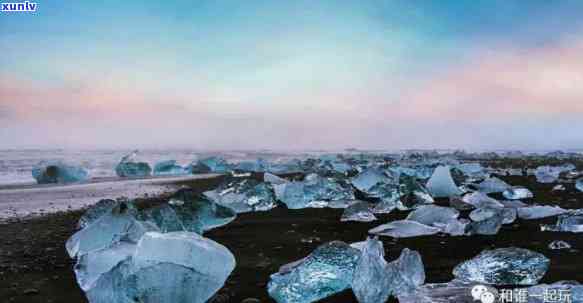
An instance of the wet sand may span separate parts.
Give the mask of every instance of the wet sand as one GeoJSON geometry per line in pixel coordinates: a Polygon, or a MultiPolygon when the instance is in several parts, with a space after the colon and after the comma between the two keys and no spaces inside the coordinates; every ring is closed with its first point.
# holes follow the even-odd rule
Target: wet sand
{"type": "MultiPolygon", "coordinates": [[[[229,248],[236,257],[237,266],[224,287],[215,297],[214,302],[240,302],[246,298],[256,298],[263,302],[273,302],[267,294],[266,287],[270,274],[276,272],[281,265],[300,259],[324,242],[335,240],[353,242],[365,240],[368,229],[391,220],[400,219],[407,215],[402,211],[379,217],[378,221],[367,223],[353,223],[339,222],[343,210],[333,209],[286,210],[283,206],[271,211],[242,214],[232,223],[204,234],[229,248]]],[[[73,261],[68,258],[64,249],[65,240],[74,232],[75,225],[82,212],[78,210],[53,214],[27,220],[14,220],[10,224],[0,225],[0,301],[29,303],[42,302],[86,302],[82,292],[76,285],[73,269],[73,261]]],[[[519,220],[502,228],[498,235],[465,237],[431,236],[397,240],[386,237],[381,238],[385,245],[387,260],[396,259],[404,247],[417,250],[422,254],[428,282],[446,282],[451,280],[453,267],[463,261],[473,257],[484,249],[517,246],[541,252],[551,259],[551,265],[542,282],[555,282],[561,280],[583,280],[583,264],[581,257],[583,238],[582,234],[541,232],[538,224],[555,222],[555,218],[527,221],[519,220]],[[547,246],[552,240],[565,240],[573,246],[572,250],[551,251],[547,246]]],[[[567,190],[563,192],[550,192],[554,184],[537,184],[533,177],[503,177],[512,185],[524,185],[533,191],[536,197],[525,202],[545,204],[557,204],[566,208],[583,208],[583,193],[575,191],[573,184],[566,184],[567,190]]],[[[222,177],[180,183],[203,191],[219,184],[222,177]]],[[[350,290],[321,301],[324,302],[356,302],[350,290]]],[[[150,205],[162,202],[164,197],[139,200],[140,205],[150,205]]],[[[442,199],[437,204],[447,204],[442,199]]]]}
{"type": "Polygon", "coordinates": [[[177,183],[215,177],[219,174],[199,174],[195,175],[172,177],[160,177],[133,179],[121,178],[108,178],[94,179],[88,182],[82,183],[63,185],[48,184],[44,185],[30,185],[6,186],[0,187],[0,220],[9,218],[41,215],[58,211],[75,210],[88,206],[101,199],[114,199],[120,197],[126,197],[132,199],[156,196],[178,189],[177,183]]]}

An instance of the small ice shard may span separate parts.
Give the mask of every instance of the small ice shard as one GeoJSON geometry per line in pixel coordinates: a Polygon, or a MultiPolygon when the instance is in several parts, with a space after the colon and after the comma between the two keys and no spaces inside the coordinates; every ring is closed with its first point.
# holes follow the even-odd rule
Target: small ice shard
{"type": "Polygon", "coordinates": [[[576,189],[582,192],[583,192],[583,178],[578,179],[575,183],[575,185],[576,189]]]}
{"type": "Polygon", "coordinates": [[[559,184],[555,186],[552,189],[552,191],[562,191],[566,190],[565,186],[561,184],[559,184]]]}
{"type": "Polygon", "coordinates": [[[398,296],[399,303],[455,303],[492,302],[498,302],[499,295],[497,290],[493,287],[482,285],[472,282],[455,280],[448,283],[433,283],[425,284],[416,289],[416,291],[408,294],[403,294],[398,296]],[[492,295],[491,300],[485,297],[491,295],[492,295]]]}
{"type": "Polygon", "coordinates": [[[511,247],[491,250],[484,250],[477,256],[472,259],[458,265],[453,269],[453,274],[457,279],[493,285],[535,285],[542,278],[548,269],[551,261],[543,255],[526,249],[511,247]]]}
{"type": "Polygon", "coordinates": [[[177,164],[176,160],[165,160],[167,161],[162,161],[155,164],[153,174],[158,176],[179,175],[184,175],[188,173],[187,169],[184,168],[177,164]]]}
{"type": "Polygon", "coordinates": [[[134,151],[134,152],[130,154],[123,157],[120,162],[115,168],[116,174],[120,177],[145,177],[151,175],[152,170],[149,164],[145,162],[138,162],[136,159],[138,151],[134,151]]]}
{"type": "Polygon", "coordinates": [[[38,184],[61,183],[71,183],[85,181],[88,177],[88,172],[84,168],[66,164],[60,161],[42,161],[32,168],[32,175],[38,184]]]}
{"type": "Polygon", "coordinates": [[[317,248],[307,257],[288,266],[282,267],[278,273],[272,274],[268,286],[268,292],[271,297],[279,303],[305,303],[314,302],[344,290],[350,287],[353,279],[353,275],[361,254],[359,250],[341,241],[334,241],[322,245],[317,248]]]}
{"type": "Polygon", "coordinates": [[[84,228],[102,216],[111,212],[115,207],[119,207],[133,209],[132,212],[137,213],[134,206],[131,202],[122,200],[102,199],[95,204],[89,207],[85,213],[81,217],[78,222],[77,227],[80,229],[84,228]],[[119,205],[123,203],[125,205],[119,205]]]}
{"type": "Polygon", "coordinates": [[[96,250],[107,248],[123,240],[134,243],[138,241],[145,232],[157,230],[156,226],[146,222],[141,222],[136,219],[134,210],[123,206],[126,204],[121,204],[113,209],[70,237],[66,243],[66,248],[71,258],[96,250]]]}
{"type": "Polygon", "coordinates": [[[345,209],[342,215],[341,220],[343,222],[347,221],[370,222],[377,220],[375,216],[372,211],[372,207],[369,203],[364,201],[360,201],[349,206],[345,209]]]}
{"type": "Polygon", "coordinates": [[[517,210],[514,208],[505,208],[502,210],[504,219],[502,223],[505,224],[510,224],[514,222],[517,218],[517,210]]]}
{"type": "Polygon", "coordinates": [[[503,192],[503,196],[507,199],[511,200],[515,200],[533,198],[533,194],[531,191],[524,187],[516,186],[517,187],[512,187],[508,189],[503,192]]]}
{"type": "Polygon", "coordinates": [[[470,225],[470,234],[491,235],[497,234],[506,219],[504,215],[504,209],[489,208],[486,212],[484,209],[479,209],[474,211],[473,217],[481,220],[474,220],[470,225]]]}
{"type": "Polygon", "coordinates": [[[482,208],[486,207],[497,208],[502,208],[505,206],[497,200],[488,196],[488,195],[482,192],[475,192],[466,194],[462,197],[462,201],[475,207],[476,208],[482,208]]]}
{"type": "Polygon", "coordinates": [[[462,193],[458,186],[454,182],[450,170],[449,166],[440,166],[435,169],[433,174],[427,183],[426,187],[433,197],[438,198],[444,198],[461,195],[462,193]]]}
{"type": "Polygon", "coordinates": [[[540,166],[536,168],[535,175],[538,183],[552,183],[556,182],[559,177],[559,176],[562,171],[562,169],[556,167],[546,166],[540,166]]]}
{"type": "Polygon", "coordinates": [[[470,219],[477,222],[485,220],[499,214],[502,210],[501,209],[484,207],[486,208],[479,208],[472,211],[469,215],[470,219]]]}
{"type": "Polygon", "coordinates": [[[518,200],[504,200],[500,201],[504,206],[504,208],[514,208],[514,209],[528,206],[528,204],[518,200]]]}
{"type": "Polygon", "coordinates": [[[195,162],[190,165],[190,172],[195,174],[198,173],[211,173],[209,172],[218,173],[226,173],[231,171],[231,165],[224,159],[220,157],[209,157],[207,158],[201,159],[195,162]]]}
{"type": "Polygon", "coordinates": [[[529,206],[525,207],[517,208],[518,214],[518,218],[528,220],[534,219],[538,219],[555,216],[566,213],[568,211],[557,206],[539,205],[529,206]]]}
{"type": "Polygon", "coordinates": [[[329,201],[350,200],[354,200],[354,194],[350,186],[341,180],[332,178],[321,177],[315,174],[310,174],[301,182],[291,182],[283,184],[284,189],[277,189],[281,191],[281,195],[278,199],[285,203],[289,209],[299,209],[309,207],[326,207],[329,201]]]}
{"type": "Polygon", "coordinates": [[[463,173],[463,174],[471,179],[483,179],[487,178],[489,174],[487,173],[480,163],[464,163],[456,166],[455,167],[455,168],[463,173]]]}
{"type": "Polygon", "coordinates": [[[442,230],[439,228],[428,226],[415,221],[407,220],[398,220],[381,225],[369,230],[369,233],[372,234],[384,236],[388,236],[396,238],[404,238],[431,235],[439,233],[442,230]]]}
{"type": "Polygon", "coordinates": [[[414,177],[406,176],[400,176],[400,186],[401,198],[400,200],[403,206],[409,209],[412,209],[422,205],[430,204],[434,203],[434,200],[427,189],[414,177]]]}
{"type": "Polygon", "coordinates": [[[383,244],[377,239],[368,238],[365,242],[359,242],[358,247],[361,247],[362,255],[355,270],[352,282],[352,289],[359,303],[371,303],[386,302],[393,291],[390,276],[394,273],[387,269],[388,264],[384,258],[384,251],[383,244]]]}
{"type": "Polygon", "coordinates": [[[553,250],[570,249],[571,247],[572,246],[568,243],[564,241],[560,240],[556,240],[554,241],[553,241],[548,245],[549,249],[553,250]]]}
{"type": "Polygon", "coordinates": [[[416,221],[422,224],[430,226],[443,225],[447,225],[450,221],[455,220],[459,217],[459,211],[452,208],[432,205],[426,205],[418,208],[410,213],[406,218],[406,220],[416,221]]]}
{"type": "Polygon", "coordinates": [[[254,211],[266,211],[277,207],[275,196],[272,186],[270,184],[263,182],[259,182],[252,179],[242,179],[224,183],[214,190],[205,192],[204,194],[213,201],[218,204],[233,209],[238,213],[242,213],[254,211]]]}
{"type": "Polygon", "coordinates": [[[394,200],[395,196],[399,197],[399,178],[391,173],[379,168],[368,168],[356,176],[351,179],[352,185],[366,196],[365,197],[383,200],[389,199],[394,200]]]}
{"type": "Polygon", "coordinates": [[[195,232],[200,234],[211,229],[228,224],[236,218],[236,212],[228,207],[217,204],[207,198],[196,193],[190,189],[181,189],[171,196],[168,203],[146,210],[142,215],[142,219],[152,222],[163,232],[184,231],[195,232]]]}
{"type": "Polygon", "coordinates": [[[461,197],[457,196],[453,197],[450,197],[449,200],[449,205],[454,208],[458,210],[470,210],[475,208],[472,204],[468,203],[465,202],[461,197]]]}
{"type": "Polygon", "coordinates": [[[498,178],[494,177],[490,177],[477,185],[478,190],[483,193],[487,194],[492,193],[501,193],[510,188],[511,188],[511,186],[505,182],[498,178]]]}
{"type": "Polygon", "coordinates": [[[264,178],[264,182],[269,183],[273,185],[276,185],[288,183],[289,181],[276,175],[266,172],[263,177],[264,178]]]}
{"type": "Polygon", "coordinates": [[[140,241],[132,258],[125,260],[106,273],[101,275],[92,288],[88,289],[86,293],[90,303],[128,302],[157,303],[163,302],[184,303],[204,303],[223,285],[226,279],[235,267],[235,259],[229,250],[223,246],[209,239],[204,238],[195,233],[177,232],[163,234],[151,232],[145,234],[140,241]]]}
{"type": "Polygon", "coordinates": [[[470,231],[471,221],[466,219],[461,219],[451,220],[445,224],[446,225],[442,227],[444,233],[448,234],[452,236],[462,236],[467,235],[470,231]]]}
{"type": "Polygon", "coordinates": [[[583,216],[580,212],[576,212],[571,214],[566,214],[559,216],[555,225],[542,225],[540,230],[545,231],[565,232],[582,233],[583,231],[583,216]]]}
{"type": "Polygon", "coordinates": [[[76,264],[74,268],[77,282],[82,290],[86,291],[94,287],[94,285],[99,278],[104,274],[108,272],[120,263],[133,255],[136,248],[136,244],[124,242],[114,244],[110,247],[92,251],[79,256],[76,264]]]}

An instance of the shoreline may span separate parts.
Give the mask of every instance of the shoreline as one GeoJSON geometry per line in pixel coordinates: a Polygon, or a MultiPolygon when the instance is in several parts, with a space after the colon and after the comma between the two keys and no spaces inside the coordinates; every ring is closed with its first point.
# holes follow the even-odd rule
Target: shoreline
{"type": "Polygon", "coordinates": [[[36,217],[61,211],[68,211],[82,209],[95,203],[102,199],[115,199],[121,197],[126,197],[130,199],[136,199],[162,195],[174,191],[183,183],[192,182],[196,180],[218,178],[222,174],[195,174],[197,175],[144,178],[112,178],[96,179],[89,182],[69,184],[40,184],[21,186],[0,186],[0,224],[6,221],[36,217]]]}

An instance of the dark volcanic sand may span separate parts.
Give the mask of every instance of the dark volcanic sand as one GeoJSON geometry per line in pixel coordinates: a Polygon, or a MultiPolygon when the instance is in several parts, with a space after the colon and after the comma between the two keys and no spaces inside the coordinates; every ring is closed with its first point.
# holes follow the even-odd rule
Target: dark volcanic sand
{"type": "MultiPolygon", "coordinates": [[[[280,207],[268,212],[241,214],[232,224],[207,232],[206,236],[228,247],[236,257],[237,266],[214,302],[238,302],[250,297],[259,299],[263,302],[271,302],[265,289],[270,274],[276,272],[279,266],[299,259],[307,255],[321,243],[334,240],[342,240],[349,243],[364,240],[369,229],[390,220],[401,219],[407,215],[403,212],[396,212],[371,223],[341,223],[339,219],[343,210],[331,209],[316,209],[290,210],[280,207]]],[[[43,217],[0,226],[0,302],[21,302],[25,303],[48,302],[86,302],[82,292],[77,286],[72,268],[74,262],[65,255],[64,243],[74,231],[74,227],[82,211],[59,213],[43,217]]],[[[539,223],[555,223],[555,218],[527,221],[519,220],[511,225],[504,226],[497,236],[462,237],[434,236],[395,240],[383,236],[388,261],[395,259],[405,247],[419,251],[423,258],[428,282],[446,282],[452,279],[452,270],[454,266],[488,248],[516,246],[531,249],[542,253],[551,259],[551,267],[542,282],[553,282],[561,280],[583,280],[583,264],[580,251],[583,247],[583,238],[582,234],[540,232],[539,223]],[[573,250],[552,251],[546,247],[552,240],[565,240],[573,246],[573,250]]],[[[571,184],[566,184],[567,190],[563,192],[551,192],[552,184],[537,184],[533,177],[504,177],[511,185],[525,185],[534,192],[535,198],[530,201],[542,204],[557,204],[566,208],[583,208],[583,193],[577,192],[571,184]]],[[[202,191],[217,185],[221,178],[209,180],[198,180],[189,184],[202,191]]],[[[349,290],[321,302],[357,302],[349,290]]],[[[141,203],[159,203],[161,199],[152,199],[141,203]]]]}

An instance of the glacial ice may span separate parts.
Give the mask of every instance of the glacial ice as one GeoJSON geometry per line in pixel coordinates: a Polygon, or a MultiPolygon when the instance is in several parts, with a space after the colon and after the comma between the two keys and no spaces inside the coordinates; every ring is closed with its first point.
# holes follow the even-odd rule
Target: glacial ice
{"type": "Polygon", "coordinates": [[[480,163],[463,163],[455,166],[455,168],[471,179],[474,180],[484,179],[488,177],[489,175],[480,163]]]}
{"type": "Polygon", "coordinates": [[[390,275],[395,274],[387,268],[388,264],[384,258],[384,251],[383,244],[377,239],[368,238],[366,242],[362,242],[362,255],[356,267],[352,282],[352,289],[359,303],[371,303],[386,302],[393,292],[390,275]]]}
{"type": "Polygon", "coordinates": [[[507,199],[511,200],[515,200],[533,198],[534,195],[531,191],[524,187],[516,186],[518,187],[512,187],[503,192],[503,196],[507,199]]]}
{"type": "Polygon", "coordinates": [[[136,243],[146,231],[156,231],[157,227],[147,222],[137,221],[134,209],[122,206],[125,204],[121,204],[114,208],[108,213],[102,216],[84,228],[78,231],[67,240],[66,245],[67,251],[72,258],[92,251],[106,248],[124,240],[125,241],[136,243]]]}
{"type": "Polygon", "coordinates": [[[367,202],[363,201],[359,201],[347,207],[342,215],[341,220],[343,222],[347,221],[370,222],[377,220],[377,219],[372,211],[372,206],[367,202]]]}
{"type": "Polygon", "coordinates": [[[505,206],[497,200],[488,196],[488,195],[482,192],[475,192],[466,194],[462,197],[462,201],[475,207],[476,208],[482,208],[486,207],[497,208],[502,208],[505,206]]]}
{"type": "Polygon", "coordinates": [[[275,195],[272,187],[269,183],[261,182],[251,179],[244,179],[223,183],[217,188],[213,190],[205,192],[204,195],[216,203],[223,206],[228,207],[234,210],[238,213],[242,213],[254,211],[266,211],[277,207],[277,204],[275,200],[275,195]]]}
{"type": "Polygon", "coordinates": [[[396,238],[404,238],[431,235],[439,233],[442,229],[422,224],[418,222],[409,220],[399,220],[397,221],[393,221],[376,227],[368,231],[372,234],[384,236],[388,236],[396,238]]]}
{"type": "Polygon", "coordinates": [[[490,177],[477,185],[478,190],[483,193],[487,194],[494,193],[501,193],[510,188],[512,187],[507,183],[500,179],[496,177],[490,177]]]}
{"type": "Polygon", "coordinates": [[[128,302],[158,303],[162,302],[185,303],[204,303],[223,285],[226,279],[235,267],[235,259],[229,250],[223,246],[209,239],[204,238],[195,233],[183,232],[175,232],[163,234],[150,232],[144,235],[139,242],[133,256],[123,261],[106,273],[102,275],[86,293],[90,303],[128,302]]]}
{"type": "Polygon", "coordinates": [[[266,172],[263,177],[264,178],[264,182],[274,185],[284,184],[288,182],[287,180],[276,175],[266,172]]]}
{"type": "Polygon", "coordinates": [[[235,170],[247,172],[264,172],[269,170],[270,164],[265,160],[261,158],[260,158],[255,161],[244,161],[237,163],[234,167],[235,170]]]}
{"type": "Polygon", "coordinates": [[[188,173],[188,170],[184,168],[177,164],[176,160],[165,160],[167,161],[162,161],[155,164],[153,174],[157,176],[178,175],[184,175],[188,173]]]}
{"type": "Polygon", "coordinates": [[[564,241],[560,240],[555,240],[548,244],[549,249],[553,250],[570,249],[571,247],[572,246],[568,243],[564,241]]]}
{"type": "Polygon", "coordinates": [[[435,169],[433,174],[426,184],[426,187],[433,197],[438,198],[444,198],[461,195],[462,191],[458,187],[453,180],[450,170],[449,166],[440,166],[435,169]]]}
{"type": "Polygon", "coordinates": [[[538,219],[555,216],[566,213],[568,211],[557,206],[539,205],[535,205],[533,206],[529,206],[525,207],[517,208],[519,218],[527,220],[538,219]]]}
{"type": "Polygon", "coordinates": [[[87,180],[89,174],[84,168],[67,164],[60,161],[42,161],[32,168],[32,175],[38,184],[61,183],[70,183],[79,182],[87,180]]]}
{"type": "Polygon", "coordinates": [[[399,189],[399,177],[379,168],[368,168],[356,176],[351,179],[351,184],[368,198],[378,199],[382,201],[392,202],[396,202],[400,196],[399,189]]]}
{"type": "Polygon", "coordinates": [[[575,183],[575,185],[576,189],[582,192],[583,192],[583,178],[578,179],[575,183]]]}
{"type": "Polygon", "coordinates": [[[349,185],[338,179],[321,177],[315,174],[310,174],[301,182],[290,182],[280,185],[284,188],[275,189],[282,194],[278,199],[285,203],[289,209],[299,209],[309,207],[325,207],[330,201],[349,200],[354,200],[354,194],[349,185]]]}
{"type": "Polygon", "coordinates": [[[583,233],[583,214],[580,212],[573,212],[575,213],[564,214],[559,216],[555,225],[542,225],[541,228],[542,231],[569,232],[576,233],[583,233]]]}
{"type": "Polygon", "coordinates": [[[308,256],[287,266],[282,267],[278,273],[272,274],[268,286],[268,292],[271,297],[279,303],[307,303],[319,300],[341,291],[350,287],[353,279],[353,275],[361,254],[359,250],[341,241],[334,241],[322,245],[317,248],[308,256]]]}
{"type": "Polygon", "coordinates": [[[406,176],[400,176],[400,187],[401,199],[400,199],[402,206],[408,209],[412,209],[420,206],[434,203],[434,200],[427,189],[414,177],[406,176]]]}
{"type": "Polygon", "coordinates": [[[535,285],[542,278],[548,269],[550,264],[550,260],[540,253],[521,248],[510,247],[491,250],[485,250],[475,257],[458,265],[454,268],[453,273],[456,278],[461,280],[496,285],[535,285]]]}
{"type": "Polygon", "coordinates": [[[77,227],[80,229],[84,228],[102,216],[106,214],[111,212],[115,207],[130,208],[132,212],[137,213],[134,206],[131,202],[122,200],[102,199],[95,204],[89,207],[85,213],[83,214],[78,222],[77,227]]]}
{"type": "Polygon", "coordinates": [[[164,226],[175,227],[165,231],[186,231],[195,232],[201,234],[205,231],[228,224],[236,218],[236,212],[228,207],[217,204],[207,198],[196,193],[190,189],[181,189],[172,195],[167,204],[151,209],[145,211],[143,217],[147,220],[153,221],[160,229],[165,229],[164,226]]]}
{"type": "Polygon", "coordinates": [[[502,209],[490,208],[486,210],[485,207],[477,210],[473,211],[473,216],[471,216],[474,221],[470,223],[469,229],[471,234],[489,235],[493,235],[497,234],[503,224],[507,219],[504,214],[504,210],[502,209]]]}
{"type": "Polygon", "coordinates": [[[80,255],[74,268],[77,282],[82,290],[86,291],[94,287],[97,280],[104,274],[108,272],[121,262],[130,257],[134,254],[136,247],[136,243],[121,242],[115,243],[111,246],[96,250],[80,255]]]}
{"type": "Polygon", "coordinates": [[[431,226],[442,225],[447,225],[450,221],[455,220],[459,217],[459,211],[449,207],[445,207],[433,205],[426,205],[420,207],[413,211],[409,213],[405,220],[415,221],[425,225],[431,226]]]}
{"type": "Polygon", "coordinates": [[[559,177],[560,173],[564,170],[560,167],[544,166],[540,166],[536,168],[535,175],[538,183],[552,183],[556,182],[559,177]]]}
{"type": "Polygon", "coordinates": [[[221,157],[210,157],[198,160],[192,163],[189,167],[190,173],[196,174],[197,173],[211,173],[209,172],[218,173],[226,173],[230,171],[232,167],[226,160],[221,157]]]}
{"type": "Polygon", "coordinates": [[[119,177],[143,177],[150,176],[152,172],[150,165],[146,162],[138,162],[136,159],[138,153],[139,152],[135,151],[130,154],[123,157],[115,169],[116,173],[119,177]]]}

